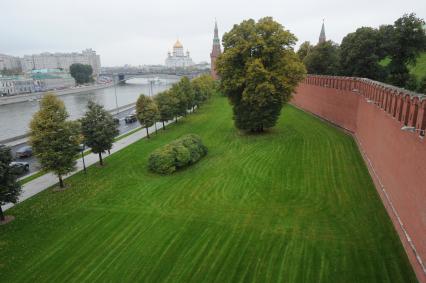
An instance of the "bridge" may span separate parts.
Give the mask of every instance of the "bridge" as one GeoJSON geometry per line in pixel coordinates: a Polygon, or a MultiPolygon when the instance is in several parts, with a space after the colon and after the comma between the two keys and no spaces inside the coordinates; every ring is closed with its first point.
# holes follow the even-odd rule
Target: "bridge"
{"type": "Polygon", "coordinates": [[[109,77],[113,77],[115,82],[124,83],[127,81],[135,78],[154,79],[179,79],[184,76],[191,78],[189,79],[199,76],[203,74],[208,74],[210,70],[187,70],[183,69],[181,70],[167,69],[162,70],[150,71],[137,70],[139,71],[131,70],[121,70],[118,72],[105,72],[100,74],[100,76],[109,77]]]}

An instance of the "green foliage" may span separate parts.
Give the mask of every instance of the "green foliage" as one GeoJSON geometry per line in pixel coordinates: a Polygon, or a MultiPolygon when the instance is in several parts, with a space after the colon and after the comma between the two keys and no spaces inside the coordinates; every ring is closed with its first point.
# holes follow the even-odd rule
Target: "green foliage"
{"type": "Polygon", "coordinates": [[[340,46],[340,60],[341,74],[347,76],[352,76],[363,77],[378,80],[384,80],[386,76],[385,68],[378,63],[384,58],[384,53],[381,48],[381,42],[379,30],[368,27],[363,27],[358,29],[354,33],[350,33],[344,37],[340,46]]]}
{"type": "Polygon", "coordinates": [[[101,153],[111,149],[115,138],[119,133],[119,132],[111,114],[104,109],[104,107],[92,101],[89,101],[87,107],[88,109],[84,116],[81,119],[81,130],[84,138],[84,142],[87,146],[91,148],[92,152],[99,154],[100,162],[102,166],[102,157],[101,153]]]}
{"type": "Polygon", "coordinates": [[[70,66],[70,72],[71,76],[75,79],[77,84],[83,84],[91,82],[93,80],[92,78],[93,70],[91,65],[85,64],[75,63],[70,66]]]}
{"type": "Polygon", "coordinates": [[[419,93],[426,94],[426,76],[422,78],[417,85],[417,87],[416,91],[419,93]]]}
{"type": "Polygon", "coordinates": [[[164,122],[171,120],[174,118],[177,111],[178,103],[177,97],[173,96],[171,92],[172,91],[165,91],[158,93],[154,98],[154,100],[158,108],[158,112],[159,116],[158,117],[159,121],[164,122]]]}
{"type": "Polygon", "coordinates": [[[203,144],[200,137],[194,134],[188,134],[154,151],[150,156],[148,161],[149,169],[154,172],[161,174],[171,174],[177,170],[191,165],[195,163],[207,154],[207,148],[203,144]]]}
{"type": "Polygon", "coordinates": [[[154,101],[148,96],[141,94],[138,99],[136,103],[136,115],[138,120],[142,127],[146,128],[147,134],[148,139],[149,137],[148,128],[152,126],[158,119],[159,113],[158,108],[154,101]]]}
{"type": "Polygon", "coordinates": [[[40,110],[33,115],[33,119],[30,123],[30,134],[29,141],[33,148],[34,154],[40,162],[42,169],[54,172],[59,178],[61,187],[63,187],[62,176],[73,171],[76,163],[75,156],[79,152],[80,132],[79,123],[67,120],[68,114],[65,108],[64,103],[53,94],[46,94],[42,99],[40,103],[40,110]]]}
{"type": "Polygon", "coordinates": [[[267,17],[260,19],[257,23],[251,19],[234,26],[231,31],[227,32],[223,37],[224,51],[216,62],[217,71],[221,78],[221,88],[223,92],[229,99],[233,107],[234,118],[236,127],[243,130],[262,131],[266,128],[274,126],[279,117],[282,106],[288,101],[295,88],[305,75],[305,68],[294,52],[293,47],[296,41],[296,37],[271,18],[267,17]]]}
{"type": "Polygon", "coordinates": [[[195,78],[191,81],[192,88],[194,92],[194,105],[198,106],[199,107],[212,96],[215,90],[216,86],[215,82],[211,76],[209,75],[202,75],[202,76],[195,78]]]}
{"type": "Polygon", "coordinates": [[[413,13],[407,14],[395,21],[392,29],[388,27],[383,27],[382,32],[389,40],[386,46],[386,52],[391,60],[388,66],[387,66],[389,74],[387,82],[396,86],[410,88],[413,84],[412,79],[409,73],[408,65],[410,64],[415,65],[416,60],[422,52],[426,50],[426,34],[423,29],[425,22],[424,20],[419,18],[413,13]]]}
{"type": "Polygon", "coordinates": [[[183,77],[180,81],[172,86],[170,90],[169,90],[171,95],[175,98],[178,103],[177,102],[177,107],[175,110],[175,116],[185,116],[187,113],[187,111],[195,106],[195,94],[190,81],[187,77],[183,77]]]}
{"type": "Polygon", "coordinates": [[[306,56],[303,61],[309,74],[330,75],[338,75],[340,70],[339,63],[339,46],[335,43],[331,41],[325,41],[327,42],[320,43],[313,47],[307,56],[306,56]]]}
{"type": "Polygon", "coordinates": [[[298,52],[297,50],[297,54],[300,60],[303,61],[306,56],[307,56],[314,47],[309,41],[304,41],[300,46],[298,52]]]}
{"type": "Polygon", "coordinates": [[[188,116],[185,121],[150,140],[143,139],[108,157],[109,167],[90,166],[87,175],[81,172],[67,179],[74,189],[59,194],[46,190],[10,209],[8,213],[15,215],[17,219],[12,225],[0,225],[0,266],[1,282],[176,282],[286,282],[290,283],[315,282],[359,282],[363,283],[394,282],[402,283],[416,282],[416,278],[400,240],[377,192],[353,137],[290,105],[285,105],[275,130],[267,135],[248,136],[239,134],[233,125],[231,107],[224,97],[216,95],[195,114],[188,116]],[[146,166],[151,152],[177,138],[191,132],[200,135],[209,149],[209,154],[196,165],[167,176],[151,173],[146,166]]]}
{"type": "Polygon", "coordinates": [[[12,157],[10,148],[5,146],[0,146],[0,221],[4,221],[5,219],[1,206],[10,203],[17,203],[19,196],[21,192],[21,187],[17,180],[17,175],[12,169],[9,164],[12,162],[12,157]]]}

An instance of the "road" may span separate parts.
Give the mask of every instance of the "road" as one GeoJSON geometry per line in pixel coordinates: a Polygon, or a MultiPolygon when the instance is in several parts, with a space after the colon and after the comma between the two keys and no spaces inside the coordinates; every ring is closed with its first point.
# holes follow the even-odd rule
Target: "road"
{"type": "MultiPolygon", "coordinates": [[[[26,141],[25,143],[18,144],[11,147],[12,153],[14,157],[15,161],[19,161],[28,162],[30,166],[30,167],[29,171],[19,177],[23,177],[32,173],[40,170],[40,165],[37,160],[34,156],[27,158],[15,158],[16,154],[16,151],[20,148],[27,145],[26,141]]],[[[135,129],[140,126],[138,122],[127,124],[126,124],[124,120],[125,116],[129,114],[136,108],[134,106],[132,107],[122,111],[117,114],[113,115],[113,116],[118,118],[120,119],[119,132],[120,135],[126,133],[135,129]]]]}

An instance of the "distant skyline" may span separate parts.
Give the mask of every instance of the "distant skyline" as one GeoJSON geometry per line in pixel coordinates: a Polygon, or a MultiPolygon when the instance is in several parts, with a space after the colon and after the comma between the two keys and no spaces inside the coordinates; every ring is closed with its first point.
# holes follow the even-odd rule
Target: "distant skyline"
{"type": "Polygon", "coordinates": [[[93,48],[101,56],[102,66],[157,64],[163,64],[176,39],[180,40],[195,62],[208,61],[211,50],[215,17],[217,19],[220,37],[234,25],[245,19],[252,18],[256,20],[265,16],[271,16],[296,35],[299,40],[298,45],[305,40],[317,43],[323,19],[325,19],[325,30],[327,38],[339,43],[347,33],[355,31],[358,27],[367,26],[377,27],[382,24],[391,24],[405,13],[415,12],[418,17],[426,18],[426,7],[424,0],[390,1],[373,1],[361,0],[349,3],[344,1],[330,0],[318,1],[308,0],[303,2],[276,0],[268,0],[253,2],[240,0],[228,1],[219,0],[211,1],[182,0],[178,2],[170,0],[145,1],[129,0],[114,1],[86,0],[40,0],[36,1],[24,0],[0,2],[0,35],[0,53],[17,56],[45,52],[78,52],[87,48],[93,48]]]}

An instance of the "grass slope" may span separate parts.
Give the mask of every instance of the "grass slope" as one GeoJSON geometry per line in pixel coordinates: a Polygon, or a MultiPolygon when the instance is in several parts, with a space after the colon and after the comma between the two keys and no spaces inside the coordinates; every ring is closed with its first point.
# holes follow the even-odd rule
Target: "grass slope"
{"type": "Polygon", "coordinates": [[[143,140],[106,159],[106,168],[90,167],[87,176],[80,173],[67,180],[73,188],[59,193],[48,190],[8,211],[18,217],[13,223],[0,227],[0,281],[5,282],[294,282],[414,282],[415,278],[399,240],[380,201],[353,139],[340,131],[290,106],[286,106],[276,128],[263,135],[251,136],[239,134],[232,125],[231,110],[225,98],[217,97],[202,109],[150,140],[143,140]],[[147,171],[147,157],[153,150],[186,133],[200,134],[209,149],[208,155],[194,166],[170,176],[158,176],[147,171]]]}

